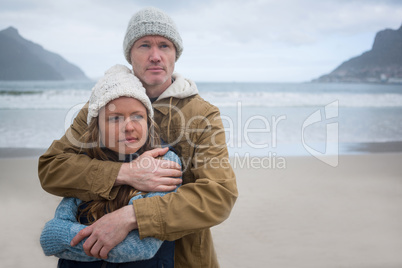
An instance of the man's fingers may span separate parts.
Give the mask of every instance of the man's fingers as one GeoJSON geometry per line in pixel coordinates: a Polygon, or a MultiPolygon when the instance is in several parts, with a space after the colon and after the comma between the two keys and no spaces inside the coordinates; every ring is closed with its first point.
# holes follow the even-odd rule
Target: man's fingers
{"type": "MultiPolygon", "coordinates": [[[[156,159],[156,166],[160,166],[167,169],[181,169],[181,166],[177,163],[173,161],[168,160],[164,160],[156,159]]],[[[143,156],[145,155],[150,156],[154,158],[165,155],[169,149],[170,148],[167,147],[163,148],[158,148],[151,150],[148,151],[143,154],[143,156]]]]}
{"type": "Polygon", "coordinates": [[[91,255],[89,256],[92,256],[96,258],[101,258],[100,254],[101,248],[102,250],[102,246],[98,239],[98,241],[92,246],[91,250],[90,248],[90,253],[91,255]]]}
{"type": "Polygon", "coordinates": [[[160,185],[156,187],[155,186],[155,191],[160,192],[166,192],[175,190],[177,187],[177,185],[160,185]]]}
{"type": "Polygon", "coordinates": [[[159,188],[168,189],[163,191],[169,191],[174,190],[177,186],[178,185],[182,183],[182,179],[170,178],[161,178],[159,181],[159,185],[157,185],[155,191],[160,191],[159,188]]]}
{"type": "Polygon", "coordinates": [[[170,169],[181,170],[181,166],[176,162],[168,160],[159,160],[159,166],[160,166],[165,169],[170,169]]]}
{"type": "Polygon", "coordinates": [[[94,245],[96,242],[96,238],[93,238],[91,235],[85,242],[83,245],[84,252],[89,256],[93,256],[94,257],[93,253],[92,255],[92,250],[94,245]]]}
{"type": "Polygon", "coordinates": [[[182,179],[171,178],[167,178],[167,182],[166,185],[176,186],[182,183],[182,179]]]}
{"type": "Polygon", "coordinates": [[[166,147],[164,148],[158,148],[150,150],[144,153],[145,154],[149,155],[155,158],[159,156],[161,156],[165,154],[166,154],[169,149],[170,148],[166,147]]]}
{"type": "Polygon", "coordinates": [[[110,249],[105,246],[100,250],[99,256],[100,254],[100,258],[105,259],[107,259],[108,255],[108,254],[111,249],[110,249]]]}
{"type": "MultiPolygon", "coordinates": [[[[153,158],[164,154],[170,149],[166,147],[164,148],[159,148],[148,151],[144,153],[138,158],[132,161],[129,169],[124,168],[124,184],[130,185],[139,190],[144,191],[158,191],[158,186],[163,185],[169,186],[167,191],[174,190],[176,185],[182,183],[181,178],[182,174],[181,165],[173,161],[157,159],[153,158]],[[174,180],[166,183],[166,179],[174,180]],[[134,170],[130,170],[132,166],[134,170]]],[[[124,163],[121,169],[123,170],[124,163]]]]}
{"type": "Polygon", "coordinates": [[[74,247],[75,246],[79,243],[85,238],[89,236],[92,232],[92,228],[90,225],[82,230],[71,240],[70,245],[74,247]]]}
{"type": "Polygon", "coordinates": [[[157,148],[146,152],[141,155],[138,159],[132,161],[135,162],[137,167],[142,168],[158,168],[160,167],[166,169],[172,169],[181,170],[181,165],[173,161],[160,159],[155,159],[156,157],[165,155],[168,149],[167,147],[163,148],[157,148]],[[150,157],[154,158],[151,160],[148,158],[150,157]]]}
{"type": "Polygon", "coordinates": [[[180,178],[182,176],[182,172],[181,170],[173,169],[158,168],[152,173],[156,176],[161,178],[161,179],[165,177],[176,178],[180,178]]]}
{"type": "MultiPolygon", "coordinates": [[[[166,177],[176,178],[180,178],[182,176],[182,172],[178,170],[167,170],[169,171],[165,171],[167,172],[166,177]]],[[[173,184],[177,184],[181,183],[181,179],[175,179],[175,181],[180,180],[180,182],[178,183],[174,182],[173,184]]]]}

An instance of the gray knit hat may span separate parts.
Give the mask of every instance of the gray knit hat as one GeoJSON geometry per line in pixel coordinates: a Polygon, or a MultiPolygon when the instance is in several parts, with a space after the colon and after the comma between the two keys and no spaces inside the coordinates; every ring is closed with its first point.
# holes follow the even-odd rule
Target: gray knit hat
{"type": "Polygon", "coordinates": [[[146,94],[146,91],[139,79],[135,76],[130,69],[123,65],[115,65],[106,71],[104,76],[100,79],[92,89],[89,104],[87,120],[88,126],[93,117],[97,117],[100,109],[108,104],[109,102],[122,96],[135,98],[143,104],[148,111],[151,118],[153,118],[153,112],[152,105],[149,98],[146,94]]]}
{"type": "Polygon", "coordinates": [[[182,53],[183,49],[182,39],[174,22],[168,15],[161,10],[153,7],[149,7],[141,10],[134,14],[130,20],[127,28],[123,44],[124,54],[127,61],[131,64],[130,52],[133,45],[137,40],[145,36],[152,35],[158,35],[164,37],[168,39],[175,45],[176,51],[176,62],[182,53]]]}

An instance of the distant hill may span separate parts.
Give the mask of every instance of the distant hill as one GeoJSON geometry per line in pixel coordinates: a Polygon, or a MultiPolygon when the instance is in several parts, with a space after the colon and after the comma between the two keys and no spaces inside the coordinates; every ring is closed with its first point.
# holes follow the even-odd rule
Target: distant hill
{"type": "Polygon", "coordinates": [[[349,60],[343,63],[329,74],[324,75],[312,82],[349,82],[372,83],[402,83],[402,25],[398,30],[386,29],[377,33],[371,50],[349,60]]]}
{"type": "Polygon", "coordinates": [[[7,29],[0,31],[0,80],[86,80],[88,79],[82,70],[78,67],[68,62],[64,58],[57,54],[46,50],[41,46],[23,38],[19,35],[18,30],[12,27],[7,28],[7,29]]]}

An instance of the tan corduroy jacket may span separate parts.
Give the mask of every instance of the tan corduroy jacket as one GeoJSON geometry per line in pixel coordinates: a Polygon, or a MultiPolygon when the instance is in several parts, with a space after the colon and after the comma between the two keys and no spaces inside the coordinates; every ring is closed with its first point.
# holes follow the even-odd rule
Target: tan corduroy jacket
{"type": "MultiPolygon", "coordinates": [[[[155,112],[155,120],[161,131],[161,138],[176,149],[181,159],[183,167],[183,185],[174,193],[159,197],[141,199],[134,202],[134,207],[141,239],[147,237],[154,237],[164,240],[176,240],[175,247],[175,267],[204,267],[208,268],[219,267],[209,228],[222,222],[228,217],[238,195],[235,176],[229,162],[224,131],[218,108],[203,100],[198,94],[198,90],[193,82],[175,74],[173,83],[153,104],[155,112]]],[[[77,116],[73,124],[63,137],[59,140],[54,141],[46,153],[39,158],[39,177],[43,188],[50,193],[60,196],[71,196],[86,200],[94,200],[102,198],[112,199],[116,197],[118,188],[113,186],[122,163],[96,160],[80,153],[79,137],[83,134],[86,127],[87,109],[83,108],[77,116]]]]}

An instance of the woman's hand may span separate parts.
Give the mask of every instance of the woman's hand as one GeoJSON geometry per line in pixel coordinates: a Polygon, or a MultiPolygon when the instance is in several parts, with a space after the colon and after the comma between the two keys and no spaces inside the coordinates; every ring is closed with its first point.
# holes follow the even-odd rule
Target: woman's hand
{"type": "Polygon", "coordinates": [[[105,215],[91,225],[80,231],[71,241],[71,246],[75,246],[86,237],[88,237],[83,246],[85,253],[89,256],[102,259],[107,259],[109,251],[125,239],[130,231],[138,228],[135,215],[134,208],[131,204],[105,215]]]}

